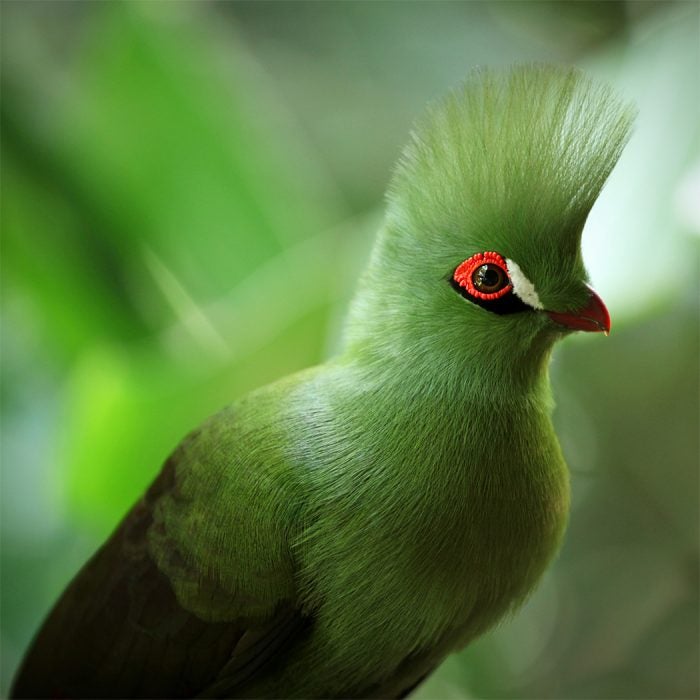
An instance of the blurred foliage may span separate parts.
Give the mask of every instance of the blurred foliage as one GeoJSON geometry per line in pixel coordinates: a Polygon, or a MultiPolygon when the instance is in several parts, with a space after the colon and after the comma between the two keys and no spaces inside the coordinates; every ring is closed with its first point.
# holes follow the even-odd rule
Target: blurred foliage
{"type": "Polygon", "coordinates": [[[591,219],[586,255],[594,281],[610,305],[616,327],[611,338],[570,338],[558,351],[553,368],[559,433],[572,470],[574,504],[568,537],[560,558],[522,613],[453,658],[418,691],[419,698],[692,698],[698,695],[698,250],[700,215],[698,180],[698,5],[693,2],[469,2],[399,3],[17,2],[2,2],[2,599],[2,693],[33,631],[67,581],[143,490],[178,440],[207,415],[254,387],[330,355],[350,296],[380,217],[382,191],[413,118],[476,64],[537,60],[573,62],[612,82],[640,106],[639,128],[591,219]]]}

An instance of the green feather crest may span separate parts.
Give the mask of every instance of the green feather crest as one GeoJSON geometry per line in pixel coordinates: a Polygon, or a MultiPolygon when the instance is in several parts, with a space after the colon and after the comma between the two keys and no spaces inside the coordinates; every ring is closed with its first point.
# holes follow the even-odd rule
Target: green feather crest
{"type": "Polygon", "coordinates": [[[527,64],[504,71],[478,69],[471,73],[462,85],[430,109],[415,129],[399,163],[390,188],[390,213],[401,218],[408,216],[415,233],[437,227],[467,230],[478,237],[483,228],[493,237],[494,221],[506,229],[510,240],[519,233],[531,238],[558,236],[565,250],[576,251],[585,219],[629,137],[635,110],[617,98],[608,86],[593,83],[577,68],[527,64]]]}

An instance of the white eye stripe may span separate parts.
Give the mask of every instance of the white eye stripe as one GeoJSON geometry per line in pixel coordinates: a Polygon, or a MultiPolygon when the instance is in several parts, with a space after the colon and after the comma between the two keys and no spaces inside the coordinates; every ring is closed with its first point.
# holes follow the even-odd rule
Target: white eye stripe
{"type": "Polygon", "coordinates": [[[540,310],[544,308],[540,300],[533,284],[525,275],[515,261],[510,259],[506,259],[508,271],[513,287],[513,293],[517,296],[524,302],[535,309],[540,310]]]}

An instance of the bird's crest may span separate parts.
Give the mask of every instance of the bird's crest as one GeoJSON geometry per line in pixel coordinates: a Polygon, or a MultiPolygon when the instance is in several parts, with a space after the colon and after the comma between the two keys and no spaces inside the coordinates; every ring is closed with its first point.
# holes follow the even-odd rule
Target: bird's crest
{"type": "Polygon", "coordinates": [[[579,69],[530,64],[505,71],[477,69],[461,85],[433,107],[415,129],[395,172],[389,195],[390,211],[410,218],[414,231],[459,227],[478,237],[483,229],[485,244],[500,236],[493,223],[498,222],[511,240],[520,235],[532,238],[557,236],[568,249],[575,250],[579,246],[581,229],[594,202],[628,139],[635,110],[617,98],[609,87],[593,83],[579,69]]]}

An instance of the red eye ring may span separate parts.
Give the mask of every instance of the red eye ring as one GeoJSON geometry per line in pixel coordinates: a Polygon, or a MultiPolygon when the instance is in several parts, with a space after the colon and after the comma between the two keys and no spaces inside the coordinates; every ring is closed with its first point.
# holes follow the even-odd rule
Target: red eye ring
{"type": "Polygon", "coordinates": [[[501,255],[495,252],[489,251],[488,252],[478,253],[461,263],[456,269],[453,275],[454,281],[471,295],[477,298],[485,300],[493,300],[502,297],[512,290],[512,285],[508,273],[506,261],[501,255]],[[474,283],[474,275],[478,269],[486,265],[494,266],[499,269],[503,276],[504,286],[493,292],[486,293],[477,289],[474,283]]]}

